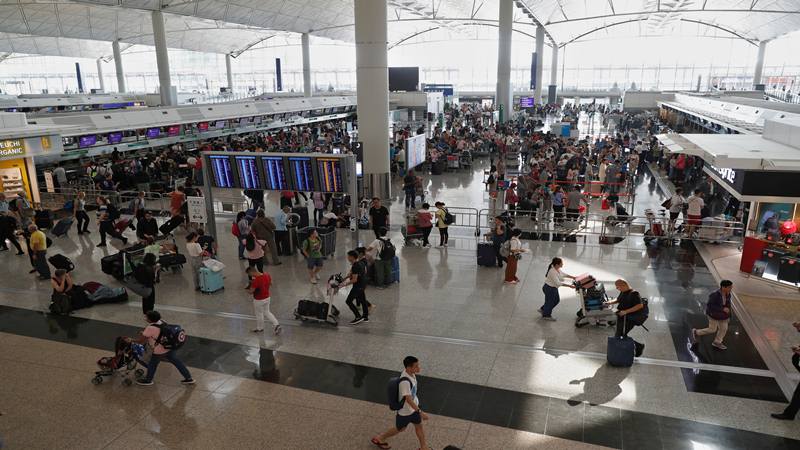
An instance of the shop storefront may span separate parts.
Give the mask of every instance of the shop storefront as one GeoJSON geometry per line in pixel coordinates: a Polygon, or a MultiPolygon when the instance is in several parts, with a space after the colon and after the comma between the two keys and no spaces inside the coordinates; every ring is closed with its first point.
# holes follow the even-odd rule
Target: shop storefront
{"type": "MultiPolygon", "coordinates": [[[[39,188],[36,178],[35,166],[33,160],[34,156],[39,155],[60,152],[62,148],[60,135],[30,136],[12,137],[6,134],[0,137],[0,191],[5,195],[7,200],[13,199],[22,193],[35,203],[39,203],[39,188]]],[[[0,130],[0,135],[5,130],[0,130]]]]}
{"type": "Polygon", "coordinates": [[[703,170],[708,174],[742,203],[749,202],[749,213],[746,219],[746,234],[743,244],[740,270],[767,281],[793,287],[800,286],[800,234],[797,225],[800,221],[800,172],[778,171],[763,171],[721,168],[706,164],[703,170]]]}

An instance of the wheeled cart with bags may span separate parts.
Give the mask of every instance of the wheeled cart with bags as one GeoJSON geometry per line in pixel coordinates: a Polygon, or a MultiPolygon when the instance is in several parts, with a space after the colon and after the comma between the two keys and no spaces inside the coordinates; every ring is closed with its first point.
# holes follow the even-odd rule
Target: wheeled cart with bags
{"type": "Polygon", "coordinates": [[[597,326],[612,326],[616,324],[616,314],[612,308],[604,303],[609,300],[602,283],[597,282],[594,277],[588,274],[583,274],[576,277],[574,283],[576,290],[580,308],[576,313],[577,317],[574,325],[579,328],[590,324],[597,326]]]}
{"type": "Polygon", "coordinates": [[[339,310],[333,304],[333,298],[338,292],[339,287],[345,278],[340,273],[331,276],[327,283],[327,289],[326,298],[322,301],[318,301],[311,299],[301,299],[298,303],[298,305],[294,312],[294,318],[304,322],[309,322],[326,323],[334,326],[338,326],[339,310]]]}

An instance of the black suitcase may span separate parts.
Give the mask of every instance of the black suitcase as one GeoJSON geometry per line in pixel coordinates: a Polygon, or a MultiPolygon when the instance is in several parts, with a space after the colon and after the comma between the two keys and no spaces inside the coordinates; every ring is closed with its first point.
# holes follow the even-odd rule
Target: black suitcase
{"type": "Polygon", "coordinates": [[[479,243],[477,249],[477,263],[479,266],[492,267],[496,267],[497,260],[493,244],[491,243],[486,242],[482,243],[479,243]]]}
{"type": "Polygon", "coordinates": [[[48,258],[48,262],[57,269],[61,269],[65,270],[69,272],[75,269],[73,262],[69,258],[65,256],[60,254],[56,254],[48,258]]]}
{"type": "Polygon", "coordinates": [[[166,254],[160,256],[158,261],[160,265],[164,268],[179,267],[187,262],[185,255],[179,254],[166,254]]]}
{"type": "Polygon", "coordinates": [[[51,298],[51,302],[49,306],[49,309],[52,314],[66,315],[70,314],[73,309],[72,304],[72,300],[69,295],[58,293],[60,294],[54,294],[51,298]]]}
{"type": "Polygon", "coordinates": [[[184,220],[183,216],[175,216],[171,218],[160,227],[159,226],[159,231],[164,235],[168,235],[179,226],[183,224],[184,220]]]}
{"type": "Polygon", "coordinates": [[[800,259],[789,257],[782,257],[780,261],[780,266],[778,271],[777,278],[782,281],[794,284],[798,283],[800,280],[800,259]]]}
{"type": "Polygon", "coordinates": [[[299,300],[297,308],[297,314],[301,316],[315,317],[319,316],[320,307],[320,303],[312,300],[299,300]]]}
{"type": "Polygon", "coordinates": [[[53,224],[52,215],[49,210],[36,210],[34,217],[34,222],[39,229],[48,229],[52,228],[53,224]]]}
{"type": "Polygon", "coordinates": [[[57,237],[66,236],[68,232],[71,228],[74,222],[73,217],[67,217],[58,221],[55,225],[51,231],[53,235],[57,237]]]}
{"type": "Polygon", "coordinates": [[[293,207],[291,212],[300,215],[300,220],[297,225],[299,229],[308,227],[310,222],[309,221],[308,209],[305,205],[301,207],[293,207]]]}
{"type": "Polygon", "coordinates": [[[118,279],[124,279],[123,270],[123,253],[120,253],[115,254],[106,256],[101,259],[101,270],[105,273],[113,276],[118,279]]]}

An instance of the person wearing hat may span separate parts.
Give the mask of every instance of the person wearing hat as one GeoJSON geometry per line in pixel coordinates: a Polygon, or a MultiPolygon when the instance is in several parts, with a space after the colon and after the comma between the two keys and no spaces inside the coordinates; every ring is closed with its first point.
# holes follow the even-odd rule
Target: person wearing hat
{"type": "Polygon", "coordinates": [[[440,242],[439,247],[447,247],[449,238],[448,231],[448,227],[450,226],[445,223],[445,217],[447,213],[444,202],[436,202],[435,205],[437,209],[435,216],[436,216],[436,225],[439,231],[440,235],[440,242]]]}

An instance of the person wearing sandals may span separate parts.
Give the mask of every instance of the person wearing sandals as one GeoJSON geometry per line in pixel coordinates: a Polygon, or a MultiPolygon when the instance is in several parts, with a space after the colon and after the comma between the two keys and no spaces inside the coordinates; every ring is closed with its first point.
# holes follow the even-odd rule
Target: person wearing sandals
{"type": "Polygon", "coordinates": [[[392,448],[385,440],[403,432],[409,424],[413,424],[420,445],[419,450],[429,450],[422,421],[428,421],[428,415],[420,409],[417,393],[417,381],[416,376],[421,370],[419,360],[413,356],[406,356],[403,361],[404,369],[400,376],[400,381],[398,385],[398,398],[402,403],[402,408],[396,411],[395,426],[372,438],[370,442],[379,448],[386,450],[392,448]]]}

